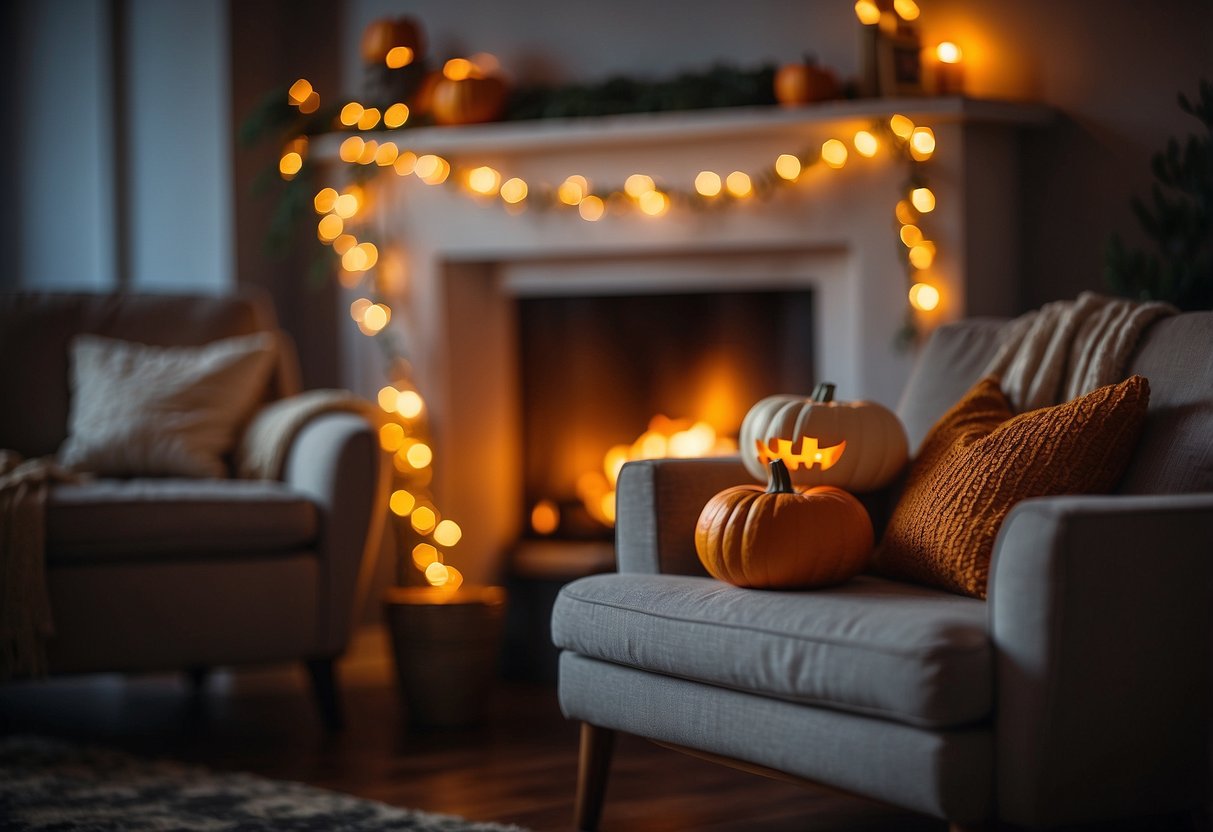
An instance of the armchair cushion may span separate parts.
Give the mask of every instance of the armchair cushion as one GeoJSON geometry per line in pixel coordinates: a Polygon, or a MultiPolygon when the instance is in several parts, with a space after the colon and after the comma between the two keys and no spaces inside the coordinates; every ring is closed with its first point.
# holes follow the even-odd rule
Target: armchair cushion
{"type": "Polygon", "coordinates": [[[46,507],[47,559],[49,567],[71,564],[108,564],[144,561],[222,560],[255,552],[288,552],[314,543],[319,527],[317,507],[305,494],[274,481],[182,479],[143,479],[121,480],[100,479],[53,488],[46,507]]]}
{"type": "Polygon", "coordinates": [[[594,575],[565,586],[554,608],[552,631],[555,645],[584,656],[639,669],[802,704],[814,704],[926,727],[960,726],[983,719],[992,712],[992,658],[984,603],[930,589],[865,576],[829,590],[806,592],[772,592],[743,589],[696,576],[594,575]]]}
{"type": "Polygon", "coordinates": [[[90,335],[78,336],[71,345],[71,393],[68,436],[59,453],[63,465],[80,470],[115,476],[163,475],[221,477],[228,473],[224,458],[234,450],[238,430],[264,397],[275,357],[273,336],[267,332],[219,340],[199,347],[160,347],[90,335]]]}
{"type": "Polygon", "coordinates": [[[1139,375],[1118,384],[1105,386],[1070,402],[1015,415],[995,379],[984,378],[933,427],[911,468],[904,491],[892,515],[876,557],[876,565],[882,572],[980,598],[986,597],[991,552],[1002,521],[1015,504],[1030,497],[1110,491],[1115,487],[1130,459],[1146,417],[1150,385],[1139,375]]]}

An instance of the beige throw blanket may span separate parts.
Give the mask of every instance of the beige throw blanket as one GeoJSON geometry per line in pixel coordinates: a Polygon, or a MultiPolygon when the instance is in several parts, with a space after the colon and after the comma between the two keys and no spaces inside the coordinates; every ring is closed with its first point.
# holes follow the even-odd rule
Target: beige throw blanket
{"type": "Polygon", "coordinates": [[[1106,297],[1085,291],[1075,300],[1053,302],[1012,321],[1007,339],[982,374],[1000,377],[1002,388],[1016,412],[1024,412],[1071,400],[1102,386],[1122,380],[1129,359],[1145,329],[1159,318],[1177,312],[1173,306],[1158,302],[1140,302],[1106,297]]]}
{"type": "Polygon", "coordinates": [[[289,447],[298,433],[312,418],[327,412],[352,412],[365,416],[375,425],[379,424],[378,412],[370,403],[345,390],[317,389],[276,401],[261,409],[245,431],[237,451],[236,459],[237,475],[244,478],[281,479],[289,447]]]}
{"type": "Polygon", "coordinates": [[[61,467],[50,457],[25,461],[14,451],[0,450],[0,679],[46,675],[46,662],[44,640],[53,634],[53,622],[46,585],[44,563],[45,537],[45,505],[51,483],[77,481],[79,476],[61,467]]]}

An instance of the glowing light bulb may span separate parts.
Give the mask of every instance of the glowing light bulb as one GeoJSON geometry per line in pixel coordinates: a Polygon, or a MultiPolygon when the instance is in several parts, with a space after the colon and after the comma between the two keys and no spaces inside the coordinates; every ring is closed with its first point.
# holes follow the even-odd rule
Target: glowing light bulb
{"type": "Polygon", "coordinates": [[[855,133],[853,140],[853,144],[857,153],[866,158],[871,158],[879,151],[879,141],[872,133],[866,130],[861,130],[855,133]]]}
{"type": "Polygon", "coordinates": [[[384,386],[378,392],[377,401],[381,409],[388,413],[395,412],[396,408],[396,402],[400,392],[395,388],[391,386],[384,386]]]}
{"type": "Polygon", "coordinates": [[[428,466],[432,462],[433,456],[432,449],[425,443],[418,442],[407,449],[406,456],[407,460],[412,467],[418,469],[422,469],[428,466]]]}
{"type": "Polygon", "coordinates": [[[558,528],[560,520],[559,510],[555,503],[547,499],[537,502],[531,512],[531,527],[538,535],[550,535],[558,528]]]}
{"type": "Polygon", "coordinates": [[[500,196],[506,203],[515,204],[522,202],[528,196],[528,187],[525,181],[516,177],[510,179],[503,183],[500,189],[500,196]]]}
{"type": "Polygon", "coordinates": [[[347,233],[343,233],[336,238],[332,243],[333,250],[340,256],[343,255],[349,250],[357,244],[357,239],[351,234],[347,233]]]}
{"type": "Polygon", "coordinates": [[[424,405],[423,401],[419,394],[412,390],[399,391],[396,402],[396,411],[402,416],[407,419],[412,419],[420,415],[424,405]]]}
{"type": "Polygon", "coordinates": [[[426,579],[432,586],[439,587],[446,585],[449,579],[449,573],[447,567],[441,563],[437,562],[433,562],[426,567],[424,572],[426,579]]]}
{"type": "Polygon", "coordinates": [[[899,200],[895,208],[895,214],[896,218],[901,224],[906,225],[913,224],[917,222],[918,217],[917,213],[908,200],[899,200]]]}
{"type": "Polygon", "coordinates": [[[915,283],[910,289],[908,295],[909,301],[912,307],[921,311],[931,311],[938,307],[941,299],[941,294],[937,288],[927,283],[915,283]]]}
{"type": "Polygon", "coordinates": [[[910,262],[913,267],[919,270],[925,270],[930,268],[934,261],[936,254],[936,246],[932,241],[925,240],[911,247],[908,256],[910,262]]]}
{"type": "Polygon", "coordinates": [[[306,100],[298,105],[299,111],[304,114],[311,114],[317,111],[320,106],[320,97],[318,93],[313,91],[306,100]]]}
{"type": "Polygon", "coordinates": [[[393,165],[399,154],[398,147],[392,142],[385,142],[379,146],[375,156],[375,163],[379,166],[384,167],[393,165]]]}
{"type": "Polygon", "coordinates": [[[933,131],[926,127],[916,127],[911,134],[910,141],[911,157],[918,161],[924,161],[930,158],[936,148],[936,140],[933,131]]]}
{"type": "Polygon", "coordinates": [[[900,239],[907,248],[911,248],[923,241],[923,233],[915,224],[903,225],[900,231],[900,239]]]}
{"type": "Polygon", "coordinates": [[[398,155],[396,161],[392,164],[397,175],[404,176],[408,175],[414,172],[416,163],[418,159],[417,155],[411,151],[404,151],[398,155]]]}
{"type": "Polygon", "coordinates": [[[364,106],[357,102],[350,102],[343,106],[340,112],[339,119],[342,124],[347,127],[351,127],[357,124],[364,111],[364,106]]]}
{"type": "Polygon", "coordinates": [[[364,260],[364,264],[362,270],[368,270],[374,267],[378,261],[379,255],[377,247],[372,243],[368,242],[364,242],[355,247],[363,252],[364,260]]]}
{"type": "Polygon", "coordinates": [[[375,161],[379,146],[377,140],[370,140],[365,142],[362,152],[356,161],[360,164],[365,165],[371,164],[375,161]]]}
{"type": "Polygon", "coordinates": [[[565,179],[557,189],[557,195],[561,202],[571,206],[578,206],[590,191],[590,184],[584,176],[572,175],[565,179]]]}
{"type": "Polygon", "coordinates": [[[338,196],[334,202],[333,210],[336,216],[345,219],[352,217],[358,212],[360,205],[358,198],[355,194],[347,192],[338,196]]]}
{"type": "Polygon", "coordinates": [[[435,541],[440,545],[448,548],[456,545],[462,537],[462,531],[459,525],[452,520],[446,519],[438,523],[434,530],[432,535],[435,541]]]}
{"type": "Polygon", "coordinates": [[[666,214],[670,206],[669,198],[663,193],[656,190],[651,190],[644,193],[639,197],[638,202],[640,208],[646,215],[653,216],[660,216],[666,214]]]}
{"type": "Polygon", "coordinates": [[[365,148],[365,142],[360,136],[350,136],[341,143],[339,150],[339,155],[342,161],[349,163],[356,163],[365,148]]]}
{"type": "Polygon", "coordinates": [[[934,210],[936,204],[936,200],[934,194],[929,188],[922,187],[913,189],[910,196],[910,200],[915,209],[922,213],[928,213],[934,210]]]}
{"type": "MultiPolygon", "coordinates": [[[[366,309],[361,322],[362,328],[370,334],[376,333],[382,330],[388,322],[389,318],[389,311],[387,307],[382,304],[374,304],[366,309]]],[[[356,251],[359,249],[351,249],[351,251],[356,251]]]]}
{"type": "Polygon", "coordinates": [[[350,311],[351,317],[355,322],[362,323],[366,312],[373,304],[368,298],[359,298],[350,304],[350,311]]]}
{"type": "Polygon", "coordinates": [[[735,171],[726,176],[725,185],[730,194],[737,198],[744,198],[750,196],[753,190],[751,179],[747,174],[741,171],[735,171]]]}
{"type": "Polygon", "coordinates": [[[331,242],[341,235],[344,225],[342,218],[333,214],[329,214],[322,218],[318,224],[318,235],[321,240],[325,242],[331,242]]]}
{"type": "Polygon", "coordinates": [[[415,497],[409,492],[405,490],[396,490],[391,495],[389,501],[389,507],[392,512],[398,516],[407,517],[411,512],[416,503],[415,497]]]}
{"type": "Polygon", "coordinates": [[[404,431],[402,425],[392,422],[383,425],[379,430],[380,446],[386,451],[390,453],[399,449],[404,440],[404,431]]]}
{"type": "Polygon", "coordinates": [[[592,222],[599,220],[605,213],[605,205],[602,199],[592,194],[582,199],[578,206],[578,210],[580,215],[584,220],[592,222]]]}
{"type": "Polygon", "coordinates": [[[438,550],[431,544],[427,543],[419,543],[412,549],[412,559],[417,568],[425,571],[430,565],[438,562],[439,558],[438,550]]]}
{"type": "Polygon", "coordinates": [[[937,45],[936,50],[937,59],[942,63],[951,64],[959,63],[962,59],[962,52],[958,46],[953,42],[945,41],[937,45]]]}
{"type": "Polygon", "coordinates": [[[634,199],[638,199],[647,193],[652,192],[655,188],[654,180],[650,176],[643,174],[633,174],[628,176],[625,182],[624,189],[627,194],[634,199]]]}
{"type": "Polygon", "coordinates": [[[301,155],[296,152],[288,152],[281,157],[279,165],[280,175],[285,179],[291,179],[301,170],[303,162],[301,155]]]}
{"type": "Polygon", "coordinates": [[[425,184],[438,185],[445,181],[450,174],[450,165],[444,158],[435,155],[428,154],[418,157],[414,167],[414,172],[425,184]]]}
{"type": "Polygon", "coordinates": [[[385,57],[386,66],[392,69],[399,69],[412,63],[415,57],[414,49],[406,46],[395,46],[388,51],[385,57]]]}
{"type": "Polygon", "coordinates": [[[421,534],[427,534],[433,529],[437,522],[437,517],[434,511],[430,507],[422,505],[415,508],[412,513],[411,519],[411,523],[415,531],[421,534]]]}
{"type": "Polygon", "coordinates": [[[830,139],[823,143],[821,150],[821,155],[822,161],[830,167],[836,169],[842,168],[846,163],[848,156],[848,152],[844,143],[837,139],[830,139]]]}
{"type": "Polygon", "coordinates": [[[372,107],[364,109],[357,122],[358,128],[362,130],[371,130],[379,123],[381,116],[380,110],[372,107]]]}
{"type": "Polygon", "coordinates": [[[694,181],[695,190],[702,196],[707,197],[714,197],[720,194],[722,187],[722,182],[721,178],[717,173],[705,170],[700,172],[696,177],[694,181]]]}
{"type": "Polygon", "coordinates": [[[449,60],[444,64],[443,71],[443,75],[448,79],[454,81],[460,81],[465,80],[470,77],[475,69],[474,65],[468,60],[464,58],[454,58],[449,60]]]}
{"type": "Polygon", "coordinates": [[[857,0],[854,7],[856,15],[860,22],[865,25],[874,25],[879,23],[881,15],[880,9],[873,0],[857,0]]]}
{"type": "Polygon", "coordinates": [[[913,132],[915,126],[912,120],[905,116],[900,114],[894,114],[890,119],[890,128],[894,134],[903,139],[908,139],[913,132]]]}
{"type": "Polygon", "coordinates": [[[894,0],[894,10],[903,20],[910,21],[917,19],[920,15],[920,10],[917,4],[914,0],[894,0]]]}
{"type": "Polygon", "coordinates": [[[407,105],[403,103],[394,103],[386,109],[383,115],[383,122],[386,127],[393,129],[400,127],[406,123],[410,115],[410,111],[407,105]]]}
{"type": "Polygon", "coordinates": [[[483,166],[472,169],[468,174],[467,179],[468,187],[474,192],[488,196],[495,195],[499,190],[501,179],[500,174],[494,169],[488,166],[483,166]]]}
{"type": "Polygon", "coordinates": [[[802,165],[799,159],[795,156],[788,154],[782,154],[776,159],[775,166],[775,170],[778,176],[789,181],[795,181],[799,176],[802,170],[802,165]]]}
{"type": "Polygon", "coordinates": [[[329,186],[320,190],[315,196],[313,201],[315,210],[318,214],[327,214],[332,210],[338,195],[337,191],[329,186]]]}
{"type": "Polygon", "coordinates": [[[288,91],[288,98],[292,104],[299,105],[307,101],[314,91],[312,84],[305,79],[301,78],[292,84],[288,91]]]}

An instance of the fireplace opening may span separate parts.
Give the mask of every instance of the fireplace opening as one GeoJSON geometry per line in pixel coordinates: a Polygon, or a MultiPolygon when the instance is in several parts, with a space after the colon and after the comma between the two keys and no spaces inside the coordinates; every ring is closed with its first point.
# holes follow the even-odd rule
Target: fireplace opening
{"type": "Polygon", "coordinates": [[[541,297],[518,298],[520,378],[523,434],[522,486],[526,537],[566,540],[610,540],[613,534],[613,498],[611,477],[626,456],[711,455],[733,451],[744,413],[761,397],[781,392],[810,391],[815,380],[812,347],[812,292],[782,289],[765,291],[541,297]]]}

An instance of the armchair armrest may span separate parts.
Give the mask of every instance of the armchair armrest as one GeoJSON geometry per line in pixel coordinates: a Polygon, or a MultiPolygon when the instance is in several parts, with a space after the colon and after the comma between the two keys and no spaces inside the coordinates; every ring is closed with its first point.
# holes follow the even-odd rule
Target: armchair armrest
{"type": "Polygon", "coordinates": [[[321,561],[319,656],[333,655],[344,649],[352,624],[354,601],[363,582],[369,580],[386,515],[387,487],[386,457],[381,453],[375,429],[363,416],[354,413],[330,412],[311,417],[295,434],[287,450],[282,479],[293,488],[311,497],[321,514],[318,550],[321,561]]]}
{"type": "Polygon", "coordinates": [[[997,801],[1002,819],[1018,824],[1041,826],[1200,807],[1209,785],[1210,610],[1213,605],[1213,493],[1184,495],[1116,496],[1067,496],[1024,501],[1009,514],[996,541],[989,588],[991,635],[996,649],[997,801]]]}
{"type": "Polygon", "coordinates": [[[707,501],[719,491],[727,487],[753,482],[753,477],[746,471],[739,458],[717,458],[713,459],[659,459],[630,462],[622,467],[617,481],[616,532],[617,567],[619,572],[706,575],[695,551],[694,532],[699,515],[707,501]]]}

